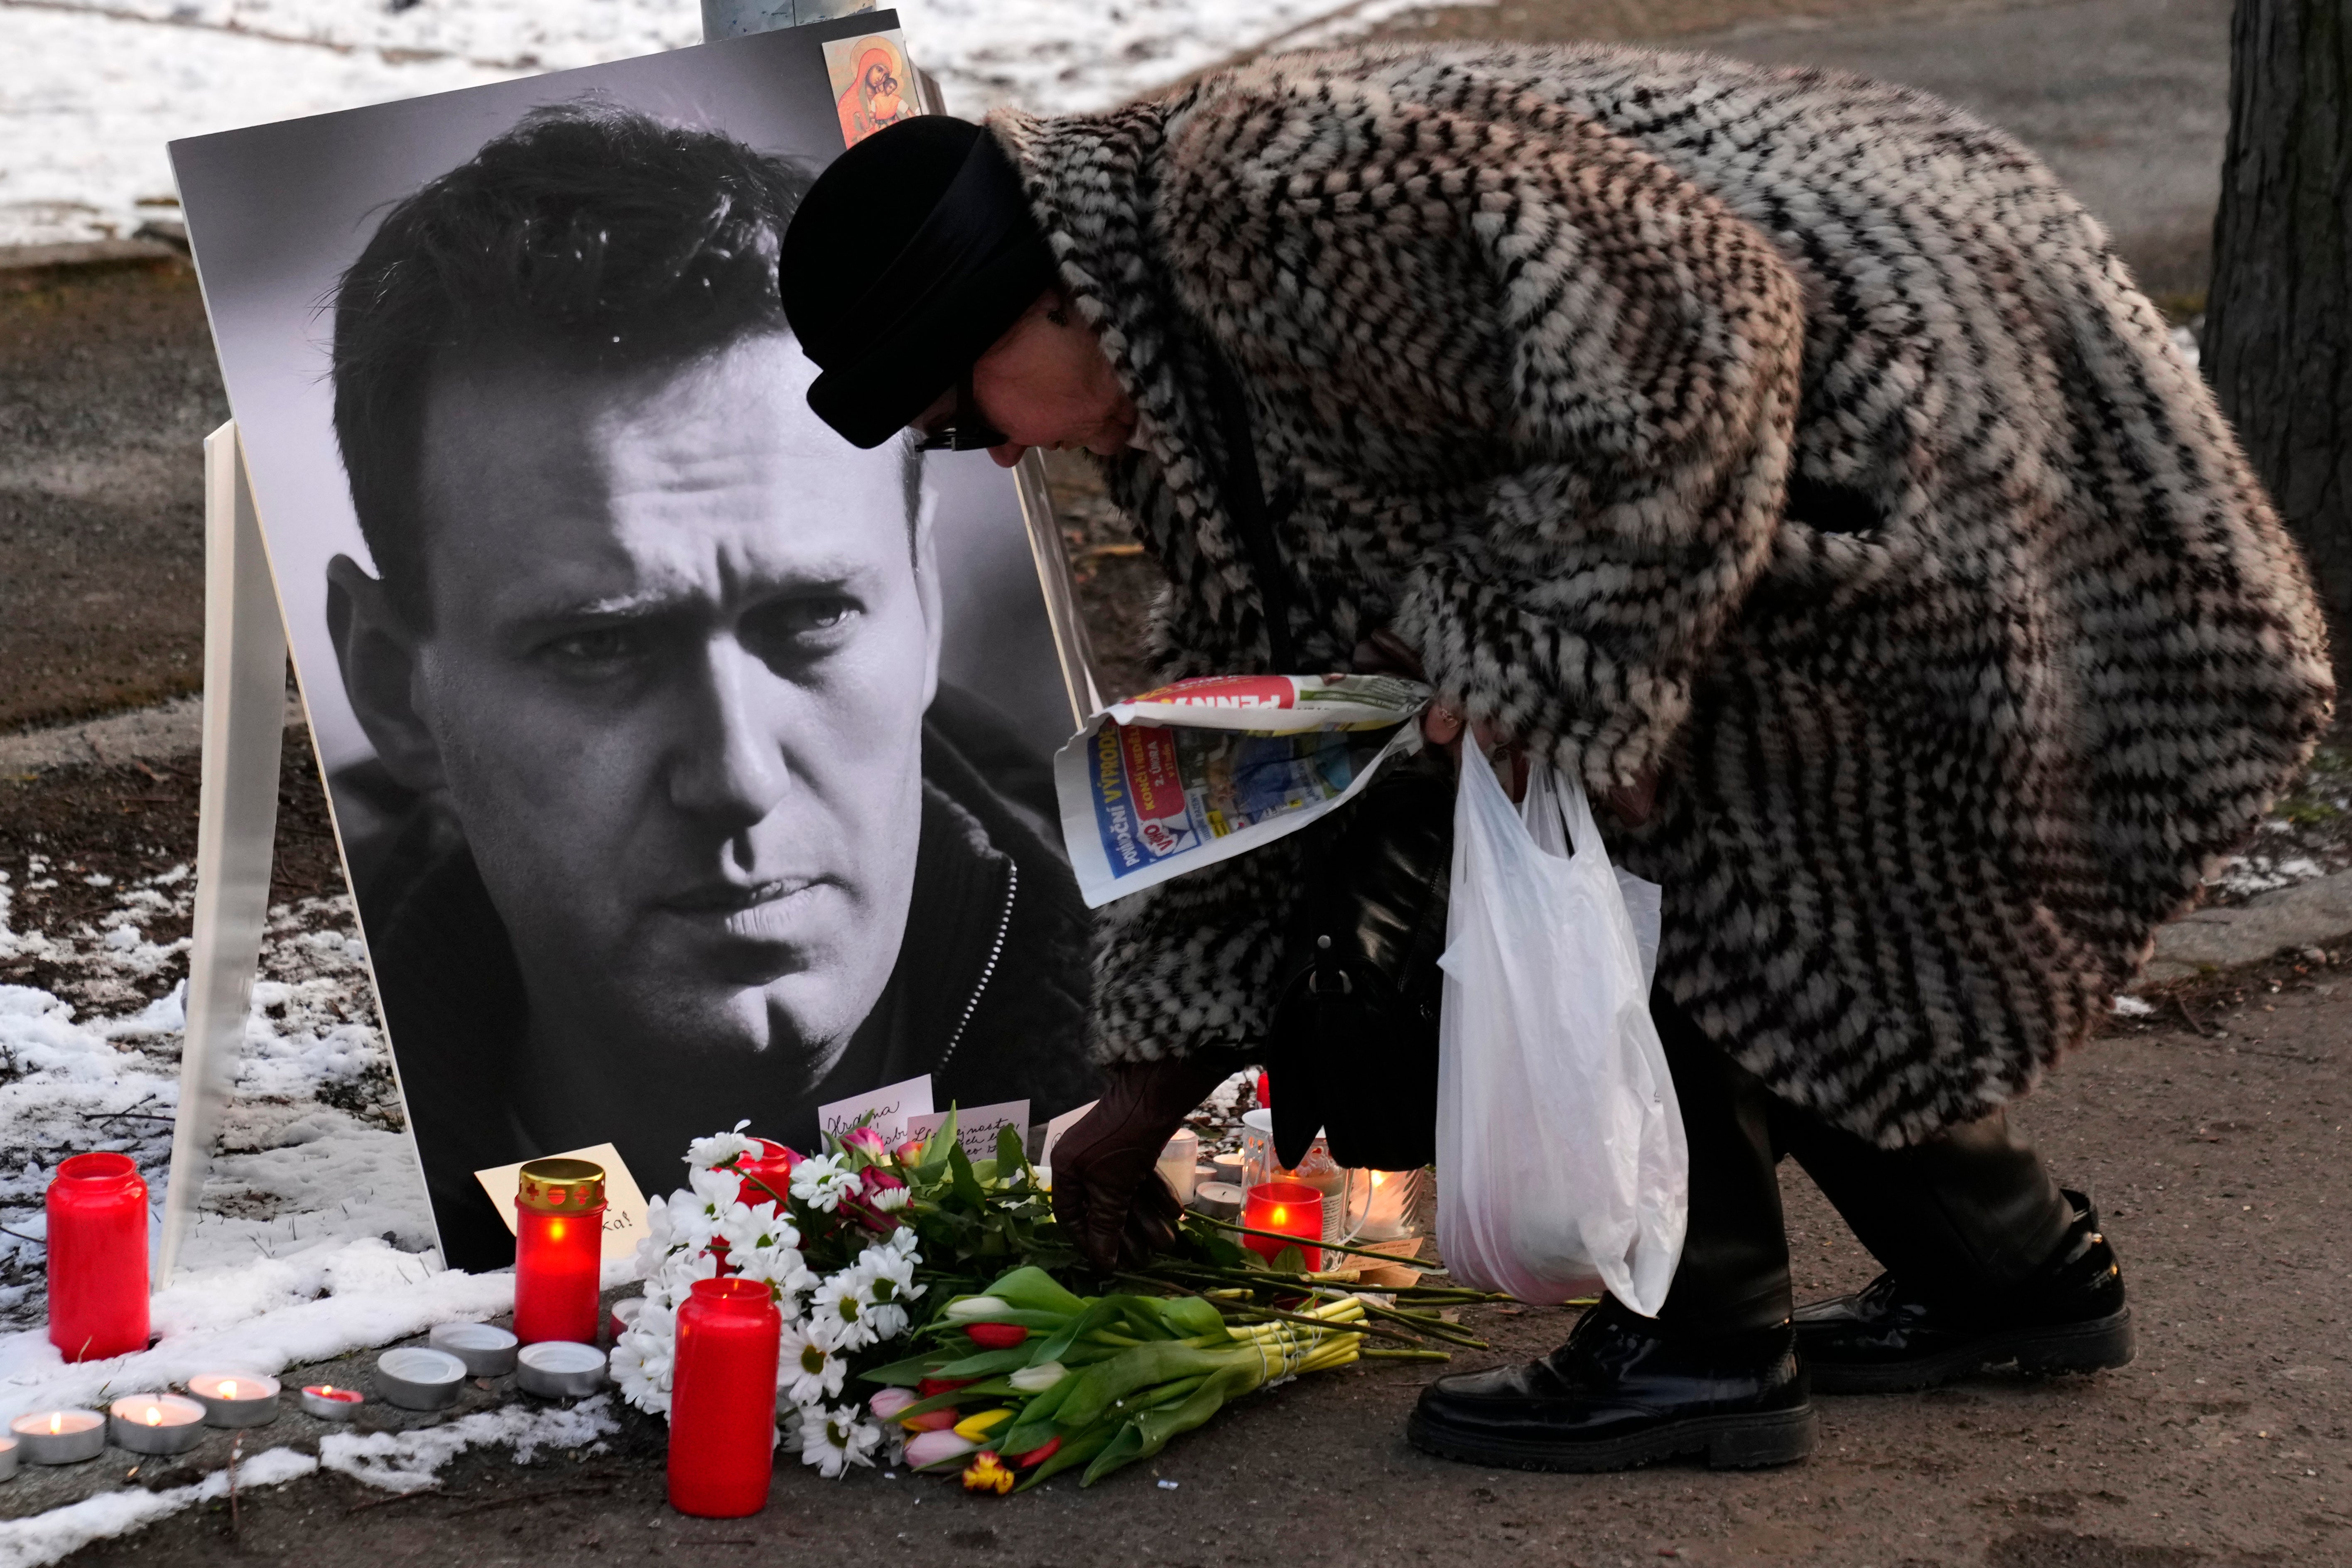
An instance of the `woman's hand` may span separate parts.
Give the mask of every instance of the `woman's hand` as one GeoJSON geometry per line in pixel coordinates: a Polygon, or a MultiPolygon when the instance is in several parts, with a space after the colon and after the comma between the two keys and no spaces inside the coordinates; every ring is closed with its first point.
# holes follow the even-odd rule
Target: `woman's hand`
{"type": "MultiPolygon", "coordinates": [[[[1387,628],[1381,628],[1359,644],[1350,660],[1355,672],[1393,674],[1427,683],[1423,667],[1416,653],[1387,628]]],[[[1504,744],[1491,725],[1482,722],[1469,726],[1474,741],[1498,766],[1498,773],[1514,803],[1523,799],[1528,779],[1528,758],[1524,748],[1515,743],[1504,744]]],[[[1647,768],[1633,784],[1612,790],[1601,803],[1626,826],[1638,826],[1646,822],[1654,811],[1658,780],[1654,768],[1647,768]]],[[[1454,700],[1441,693],[1421,715],[1423,738],[1460,763],[1459,744],[1465,726],[1461,710],[1454,700]]]]}

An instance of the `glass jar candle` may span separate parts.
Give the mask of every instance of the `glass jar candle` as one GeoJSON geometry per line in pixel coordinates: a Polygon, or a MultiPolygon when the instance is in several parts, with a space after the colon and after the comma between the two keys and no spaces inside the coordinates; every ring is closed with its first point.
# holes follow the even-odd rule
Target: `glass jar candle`
{"type": "Polygon", "coordinates": [[[742,1179],[739,1185],[739,1200],[752,1206],[763,1202],[776,1202],[781,1208],[789,1193],[791,1173],[803,1157],[795,1151],[772,1140],[754,1139],[761,1148],[759,1153],[740,1159],[735,1168],[742,1179]]]}
{"type": "Polygon", "coordinates": [[[46,1192],[49,1338],[68,1363],[108,1358],[146,1349],[149,1341],[148,1190],[131,1158],[112,1152],[76,1155],[62,1162],[46,1192]]]}
{"type": "Polygon", "coordinates": [[[1300,1246],[1307,1271],[1321,1268],[1321,1242],[1324,1227],[1325,1194],[1314,1187],[1298,1182],[1268,1182],[1250,1188],[1245,1195],[1241,1222],[1247,1231],[1265,1234],[1244,1234],[1241,1238],[1243,1245],[1270,1260],[1289,1245],[1300,1246]]]}
{"type": "Polygon", "coordinates": [[[557,1158],[527,1162],[519,1173],[514,1334],[522,1344],[562,1340],[593,1344],[597,1341],[605,1173],[600,1166],[583,1160],[557,1158]]]}
{"type": "Polygon", "coordinates": [[[776,1387],[782,1319],[767,1283],[737,1277],[697,1280],[677,1315],[667,1471],[668,1500],[680,1513],[707,1518],[742,1518],[764,1508],[772,1479],[776,1432],[776,1387]]]}

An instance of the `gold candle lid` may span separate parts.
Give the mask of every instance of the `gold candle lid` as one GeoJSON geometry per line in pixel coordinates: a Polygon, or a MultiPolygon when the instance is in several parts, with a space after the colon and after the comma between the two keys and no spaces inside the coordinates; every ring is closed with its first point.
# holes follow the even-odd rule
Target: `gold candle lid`
{"type": "Polygon", "coordinates": [[[548,1158],[526,1163],[520,1170],[517,1201],[521,1207],[550,1213],[577,1213],[604,1204],[605,1173],[602,1166],[590,1162],[567,1158],[548,1158]]]}

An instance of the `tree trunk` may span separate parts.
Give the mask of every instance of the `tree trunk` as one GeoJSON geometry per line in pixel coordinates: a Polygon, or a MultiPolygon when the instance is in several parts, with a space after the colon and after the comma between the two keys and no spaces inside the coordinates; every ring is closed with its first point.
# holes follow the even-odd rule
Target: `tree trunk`
{"type": "Polygon", "coordinates": [[[2331,623],[2339,687],[2352,688],[2352,0],[2238,0],[2231,27],[2231,108],[2203,353],[2206,374],[2311,564],[2331,623]]]}

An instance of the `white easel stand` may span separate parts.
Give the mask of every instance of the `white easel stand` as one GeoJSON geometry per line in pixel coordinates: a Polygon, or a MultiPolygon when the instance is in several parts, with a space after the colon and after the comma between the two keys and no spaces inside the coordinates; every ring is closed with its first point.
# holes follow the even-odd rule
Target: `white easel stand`
{"type": "Polygon", "coordinates": [[[205,438],[205,615],[200,809],[190,962],[179,1100],[153,1283],[158,1289],[168,1284],[200,1199],[241,1051],[268,910],[286,701],[287,639],[272,575],[266,556],[236,426],[232,420],[205,438]]]}

